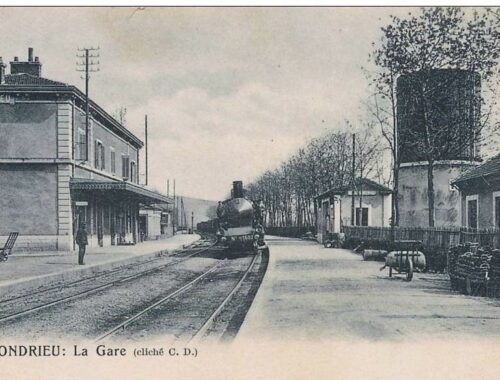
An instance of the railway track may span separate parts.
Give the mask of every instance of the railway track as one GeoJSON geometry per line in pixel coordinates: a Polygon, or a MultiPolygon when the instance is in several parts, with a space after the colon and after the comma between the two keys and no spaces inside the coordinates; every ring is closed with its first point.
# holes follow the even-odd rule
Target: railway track
{"type": "Polygon", "coordinates": [[[205,322],[191,338],[190,343],[197,342],[203,339],[203,338],[214,324],[216,320],[233,297],[238,290],[239,290],[246,279],[253,269],[259,257],[260,253],[255,255],[246,271],[231,291],[224,299],[213,313],[209,316],[205,322]]]}
{"type": "MultiPolygon", "coordinates": [[[[181,256],[182,254],[199,248],[202,249],[207,248],[207,246],[200,246],[198,241],[191,246],[175,251],[171,254],[164,255],[160,255],[154,258],[136,263],[121,266],[115,269],[104,271],[95,275],[87,277],[74,281],[47,287],[43,287],[35,291],[31,291],[28,293],[6,298],[0,298],[0,305],[25,298],[32,297],[36,295],[54,290],[58,290],[59,291],[65,288],[69,288],[76,285],[81,285],[85,283],[94,281],[97,279],[122,272],[152,263],[163,260],[166,258],[173,258],[181,256]]],[[[214,247],[215,243],[211,242],[208,248],[214,247]]]]}
{"type": "MultiPolygon", "coordinates": [[[[95,339],[95,342],[101,342],[110,338],[119,333],[124,334],[127,327],[136,323],[142,318],[146,316],[157,308],[180,296],[185,295],[189,289],[191,289],[209,276],[215,274],[217,270],[223,268],[227,263],[227,258],[211,267],[186,284],[168,294],[157,301],[145,307],[124,321],[116,325],[95,339]]],[[[202,340],[213,325],[217,318],[225,309],[229,303],[253,270],[260,255],[260,253],[253,256],[252,260],[231,290],[223,299],[214,310],[192,336],[189,342],[196,342],[202,340]]]]}
{"type": "MultiPolygon", "coordinates": [[[[93,286],[88,289],[83,290],[71,295],[62,297],[27,308],[23,310],[10,313],[6,315],[0,316],[0,324],[9,321],[26,316],[33,313],[67,302],[90,295],[114,286],[160,271],[165,268],[181,263],[193,257],[210,250],[214,247],[215,243],[212,243],[211,245],[203,247],[187,254],[178,260],[172,261],[159,265],[122,277],[105,282],[97,286],[93,286]]],[[[80,280],[58,286],[54,286],[49,290],[55,290],[60,291],[65,288],[70,288],[83,283],[90,283],[98,279],[102,279],[107,277],[111,277],[117,274],[133,268],[137,269],[133,264],[122,267],[80,280]]],[[[4,305],[25,298],[48,291],[49,289],[44,289],[36,292],[0,301],[0,305],[4,305]]],[[[179,251],[174,255],[164,256],[163,257],[174,258],[193,249],[192,248],[179,251]]],[[[161,258],[156,258],[142,263],[143,265],[149,263],[159,260],[161,258]]]]}

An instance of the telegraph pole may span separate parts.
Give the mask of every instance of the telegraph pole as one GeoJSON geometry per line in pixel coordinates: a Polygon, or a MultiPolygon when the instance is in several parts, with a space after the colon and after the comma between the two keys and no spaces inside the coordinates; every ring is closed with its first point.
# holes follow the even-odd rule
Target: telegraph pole
{"type": "Polygon", "coordinates": [[[78,73],[79,72],[85,72],[84,77],[81,78],[85,80],[85,117],[86,139],[86,146],[85,161],[89,162],[89,149],[90,145],[89,136],[89,86],[90,72],[99,72],[99,61],[94,61],[94,58],[99,58],[100,56],[99,52],[100,48],[99,47],[95,48],[91,47],[79,49],[78,47],[76,57],[80,59],[76,63],[78,73]]]}
{"type": "Polygon", "coordinates": [[[181,202],[182,197],[177,197],[177,206],[176,204],[177,212],[177,217],[176,222],[178,231],[182,226],[182,214],[180,214],[180,210],[181,202]]]}
{"type": "Polygon", "coordinates": [[[181,197],[180,200],[180,225],[181,225],[183,229],[187,229],[187,220],[185,211],[184,206],[183,197],[181,197]]]}
{"type": "Polygon", "coordinates": [[[352,191],[352,197],[351,216],[351,225],[355,226],[355,143],[355,134],[353,134],[352,137],[352,191]]]}
{"type": "Polygon", "coordinates": [[[362,205],[363,195],[363,180],[360,174],[359,192],[358,190],[359,200],[359,223],[361,227],[363,225],[362,221],[363,217],[363,209],[362,205]]]}
{"type": "Polygon", "coordinates": [[[194,212],[192,212],[191,219],[191,233],[194,234],[194,212]]]}
{"type": "Polygon", "coordinates": [[[147,187],[148,183],[148,124],[147,115],[145,115],[145,184],[147,187]]]}
{"type": "Polygon", "coordinates": [[[360,170],[359,168],[360,176],[360,181],[358,190],[359,202],[359,225],[362,226],[363,224],[362,220],[363,218],[363,209],[362,205],[363,195],[363,176],[362,178],[363,172],[363,159],[361,149],[361,145],[358,144],[360,147],[359,164],[360,170]]]}
{"type": "Polygon", "coordinates": [[[175,183],[175,179],[174,177],[173,186],[173,198],[172,217],[172,225],[173,235],[175,235],[175,226],[176,212],[175,207],[176,209],[176,193],[175,195],[176,189],[175,183]]]}
{"type": "Polygon", "coordinates": [[[398,200],[398,196],[399,192],[398,188],[399,178],[399,155],[398,138],[398,134],[397,119],[395,118],[393,125],[393,175],[393,190],[391,198],[392,203],[391,228],[391,238],[393,242],[395,239],[395,228],[399,223],[398,200]]]}

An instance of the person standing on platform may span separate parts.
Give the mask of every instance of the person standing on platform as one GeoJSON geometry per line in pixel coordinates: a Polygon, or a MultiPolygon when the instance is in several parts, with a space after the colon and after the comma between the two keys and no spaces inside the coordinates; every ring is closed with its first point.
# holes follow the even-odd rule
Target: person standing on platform
{"type": "Polygon", "coordinates": [[[86,247],[88,243],[88,238],[85,223],[81,223],[78,229],[76,236],[76,242],[79,247],[78,264],[80,265],[84,265],[84,258],[86,247]]]}

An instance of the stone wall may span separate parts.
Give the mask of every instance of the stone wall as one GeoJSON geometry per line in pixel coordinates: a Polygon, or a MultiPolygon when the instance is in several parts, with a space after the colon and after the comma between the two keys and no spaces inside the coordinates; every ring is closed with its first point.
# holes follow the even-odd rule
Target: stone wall
{"type": "MultiPolygon", "coordinates": [[[[405,227],[424,227],[428,226],[428,206],[427,165],[424,163],[416,163],[400,167],[399,178],[399,203],[400,221],[399,225],[405,227]]],[[[450,182],[459,176],[466,170],[474,165],[470,163],[435,163],[434,170],[435,214],[435,227],[452,227],[461,225],[461,202],[459,192],[451,187],[450,182]]]]}
{"type": "Polygon", "coordinates": [[[57,105],[45,103],[16,103],[14,104],[0,104],[0,158],[37,159],[53,159],[57,157],[57,147],[56,143],[57,135],[57,105]]]}
{"type": "Polygon", "coordinates": [[[58,179],[57,164],[0,164],[0,235],[8,235],[9,232],[16,231],[23,235],[54,235],[58,234],[57,220],[58,214],[57,195],[58,179]]]}

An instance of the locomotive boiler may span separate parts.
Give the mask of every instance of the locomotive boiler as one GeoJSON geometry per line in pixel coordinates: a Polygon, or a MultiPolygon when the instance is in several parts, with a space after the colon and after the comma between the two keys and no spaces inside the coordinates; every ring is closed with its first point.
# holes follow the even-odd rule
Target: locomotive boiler
{"type": "Polygon", "coordinates": [[[245,197],[243,187],[242,181],[234,181],[231,193],[231,198],[219,203],[217,210],[217,221],[218,227],[216,235],[219,242],[224,245],[233,249],[253,249],[254,251],[265,250],[269,250],[265,241],[265,234],[263,226],[263,208],[260,202],[251,200],[245,197]]]}

